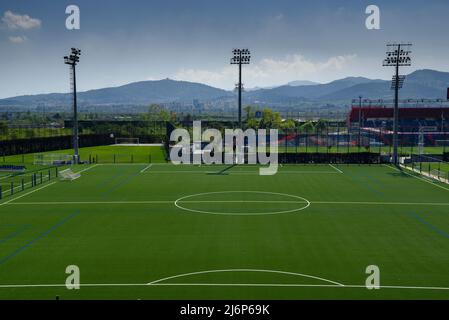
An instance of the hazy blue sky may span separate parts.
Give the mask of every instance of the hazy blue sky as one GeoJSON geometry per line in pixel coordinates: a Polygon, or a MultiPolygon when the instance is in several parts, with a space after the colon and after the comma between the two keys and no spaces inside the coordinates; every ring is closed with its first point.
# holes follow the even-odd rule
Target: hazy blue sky
{"type": "Polygon", "coordinates": [[[391,0],[385,1],[329,0],[325,1],[279,0],[275,1],[195,0],[126,0],[82,0],[76,1],[54,0],[0,0],[0,97],[28,94],[68,91],[68,69],[62,58],[73,45],[83,50],[78,70],[79,90],[119,85],[140,80],[170,78],[201,82],[227,89],[233,88],[237,75],[237,67],[228,65],[232,47],[249,47],[252,52],[252,64],[245,67],[244,80],[246,87],[279,85],[294,80],[308,80],[324,82],[347,76],[364,76],[372,78],[390,78],[392,69],[381,67],[386,41],[409,41],[414,43],[414,67],[405,69],[405,73],[426,67],[449,72],[449,43],[448,39],[449,21],[449,0],[391,0]],[[81,12],[81,30],[70,31],[65,28],[65,7],[70,4],[79,5],[81,12]],[[371,4],[379,5],[381,12],[381,30],[366,30],[365,25],[365,8],[371,4]]]}

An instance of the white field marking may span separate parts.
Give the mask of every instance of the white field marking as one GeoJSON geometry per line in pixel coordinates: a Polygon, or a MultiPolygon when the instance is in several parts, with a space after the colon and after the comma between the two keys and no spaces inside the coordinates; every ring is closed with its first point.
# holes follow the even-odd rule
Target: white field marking
{"type": "Polygon", "coordinates": [[[186,203],[286,203],[286,204],[291,203],[298,204],[296,203],[301,203],[303,204],[308,202],[306,200],[300,201],[292,201],[272,200],[187,200],[181,202],[186,203]]]}
{"type": "Polygon", "coordinates": [[[449,206],[449,203],[427,203],[405,202],[360,202],[354,201],[356,202],[346,201],[311,201],[311,204],[327,204],[358,205],[407,205],[413,206],[417,205],[422,206],[449,206]]]}
{"type": "MultiPolygon", "coordinates": [[[[343,285],[331,284],[287,284],[265,283],[157,283],[153,284],[141,283],[85,283],[87,284],[80,283],[80,287],[132,287],[143,286],[147,287],[182,286],[203,286],[226,287],[299,287],[322,288],[361,289],[366,289],[366,285],[347,284],[343,285]]],[[[408,286],[386,285],[379,285],[379,289],[413,290],[449,291],[449,287],[427,286],[408,286]]],[[[6,284],[0,285],[0,289],[17,288],[37,288],[60,287],[66,287],[66,284],[6,284]]]]}
{"type": "Polygon", "coordinates": [[[401,172],[405,174],[415,178],[417,179],[433,185],[439,188],[443,189],[447,191],[449,191],[449,189],[445,187],[435,183],[433,181],[426,179],[423,178],[409,173],[405,171],[402,171],[396,168],[389,165],[383,165],[385,166],[396,171],[401,172]]]}
{"type": "MultiPolygon", "coordinates": [[[[150,204],[173,204],[174,201],[160,200],[149,201],[72,201],[50,202],[20,202],[4,203],[10,205],[59,205],[82,204],[119,204],[150,204]]],[[[427,206],[449,206],[449,203],[435,203],[399,202],[373,202],[351,201],[310,201],[311,205],[317,204],[354,205],[382,205],[427,206]]],[[[214,203],[237,202],[250,202],[273,203],[305,203],[305,201],[264,201],[250,200],[246,201],[232,200],[227,201],[225,200],[200,200],[196,201],[192,200],[181,201],[187,203],[214,203]]]]}
{"type": "Polygon", "coordinates": [[[113,144],[108,146],[130,146],[134,147],[134,146],[138,147],[153,146],[164,146],[164,144],[162,143],[145,143],[133,144],[129,144],[123,143],[125,144],[113,144]]]}
{"type": "MultiPolygon", "coordinates": [[[[1,194],[10,193],[10,188],[5,188],[4,192],[3,190],[1,194]]],[[[20,184],[18,185],[14,187],[13,186],[13,190],[20,189],[22,188],[22,185],[20,184]]],[[[34,175],[24,175],[26,176],[21,175],[21,177],[25,177],[29,178],[33,176],[34,175]]],[[[24,187],[30,184],[32,184],[31,180],[30,182],[24,183],[24,187]]],[[[43,178],[42,183],[46,182],[45,181],[43,178]]],[[[48,180],[50,179],[46,180],[47,182],[51,180],[48,180]]]]}
{"type": "Polygon", "coordinates": [[[160,201],[157,200],[153,201],[77,201],[55,202],[17,202],[9,203],[9,205],[60,205],[81,204],[90,204],[88,205],[95,204],[173,204],[173,201],[160,201]]]}
{"type": "Polygon", "coordinates": [[[149,164],[149,165],[145,167],[145,168],[140,171],[140,173],[142,173],[146,171],[148,169],[152,167],[152,164],[149,164]]]}
{"type": "MultiPolygon", "coordinates": [[[[137,166],[148,165],[148,162],[144,163],[99,163],[96,165],[107,166],[137,166]]],[[[156,165],[154,162],[153,165],[156,165]]]]}
{"type": "Polygon", "coordinates": [[[320,277],[304,274],[291,272],[280,271],[276,270],[250,269],[223,269],[221,270],[210,270],[180,274],[172,276],[158,279],[147,284],[150,285],[158,284],[164,281],[174,279],[195,275],[206,274],[216,273],[235,272],[246,272],[267,273],[273,273],[277,274],[290,275],[318,280],[340,286],[345,286],[341,283],[320,277]]]}
{"type": "MultiPolygon", "coordinates": [[[[170,162],[154,162],[153,165],[156,166],[162,166],[181,167],[185,166],[186,167],[198,167],[200,164],[186,163],[178,164],[174,164],[170,162]]],[[[293,164],[281,164],[285,167],[323,167],[323,168],[328,166],[328,164],[300,164],[302,163],[297,164],[291,163],[293,164]]],[[[228,167],[233,164],[220,163],[214,164],[204,164],[203,162],[202,167],[212,167],[210,168],[219,167],[224,167],[222,168],[228,167]]],[[[148,162],[144,163],[139,163],[133,162],[135,163],[98,163],[101,165],[144,165],[148,164],[148,162]]],[[[244,163],[246,164],[237,164],[237,167],[268,167],[259,163],[254,164],[244,163]]]]}
{"type": "MultiPolygon", "coordinates": [[[[2,194],[6,193],[10,193],[10,189],[6,188],[5,189],[7,190],[2,191],[2,194]]],[[[13,187],[13,190],[23,187],[22,186],[21,184],[17,185],[19,186],[13,187]]],[[[26,182],[28,183],[24,183],[24,186],[26,186],[32,183],[30,182],[26,182]]],[[[49,181],[48,179],[47,181],[49,181]]]]}
{"type": "Polygon", "coordinates": [[[329,166],[336,170],[340,173],[343,174],[343,171],[338,168],[335,166],[331,164],[329,164],[329,166]]]}
{"type": "MultiPolygon", "coordinates": [[[[91,169],[94,167],[98,166],[100,164],[97,164],[92,166],[77,172],[74,173],[81,173],[91,169]]],[[[13,187],[13,190],[20,189],[22,188],[22,185],[20,184],[15,187],[13,187]]],[[[3,193],[1,194],[10,193],[10,189],[4,188],[7,189],[1,192],[3,193]]],[[[28,182],[23,184],[26,186],[32,183],[33,182],[28,182]]],[[[28,177],[32,177],[31,174],[30,176],[26,176],[28,177]]],[[[46,180],[47,182],[51,180],[46,180]]],[[[45,180],[42,181],[45,182],[45,180]]]]}
{"type": "MultiPolygon", "coordinates": [[[[146,173],[148,174],[169,174],[186,173],[209,174],[219,174],[219,172],[217,171],[213,171],[191,170],[176,170],[168,171],[164,170],[164,171],[153,170],[148,172],[146,173]]],[[[278,171],[277,174],[338,174],[338,172],[332,171],[282,171],[284,172],[278,171]]],[[[246,170],[239,170],[237,171],[230,171],[225,174],[228,175],[259,175],[259,172],[256,170],[252,171],[246,170]]]]}
{"type": "Polygon", "coordinates": [[[26,193],[14,198],[9,200],[5,202],[0,203],[0,206],[6,205],[16,200],[24,197],[28,195],[38,191],[52,185],[56,183],[56,181],[45,185],[42,187],[38,188],[26,193]]]}
{"type": "MultiPolygon", "coordinates": [[[[20,184],[18,185],[14,187],[13,186],[13,190],[20,189],[22,188],[22,185],[20,184]]],[[[3,190],[2,193],[2,194],[6,193],[10,193],[10,188],[5,188],[4,192],[3,190]]],[[[31,180],[30,182],[24,183],[24,187],[30,184],[32,184],[31,180]]],[[[48,179],[45,181],[43,177],[42,183],[50,181],[50,179],[48,179]]],[[[26,176],[24,177],[30,178],[28,177],[32,177],[32,175],[26,176]]]]}
{"type": "MultiPolygon", "coordinates": [[[[306,199],[299,196],[282,193],[271,192],[257,191],[219,191],[213,192],[200,193],[189,195],[184,196],[177,199],[174,203],[175,206],[180,209],[183,210],[196,213],[218,215],[244,216],[269,215],[282,214],[295,212],[304,210],[308,208],[311,203],[306,199]],[[184,200],[194,197],[206,195],[221,194],[229,194],[231,193],[248,193],[268,195],[275,195],[299,199],[303,202],[299,202],[306,205],[305,206],[296,208],[289,210],[274,211],[260,212],[249,213],[239,212],[222,212],[199,210],[195,209],[187,208],[179,204],[179,202],[187,202],[184,200]]],[[[223,202],[223,200],[216,200],[219,202],[223,202]]]]}
{"type": "Polygon", "coordinates": [[[13,174],[8,174],[2,177],[0,177],[0,180],[2,180],[13,176],[13,174]]]}
{"type": "Polygon", "coordinates": [[[96,164],[94,165],[93,165],[80,171],[76,171],[75,173],[81,173],[89,170],[100,165],[101,164],[96,164]]]}
{"type": "MultiPolygon", "coordinates": [[[[420,175],[420,178],[425,180],[429,182],[433,182],[432,177],[435,177],[430,174],[431,173],[422,172],[422,173],[417,169],[413,169],[403,165],[399,165],[403,168],[412,172],[420,175]]],[[[447,184],[449,182],[445,182],[448,180],[446,179],[442,179],[444,180],[443,182],[447,184]]]]}

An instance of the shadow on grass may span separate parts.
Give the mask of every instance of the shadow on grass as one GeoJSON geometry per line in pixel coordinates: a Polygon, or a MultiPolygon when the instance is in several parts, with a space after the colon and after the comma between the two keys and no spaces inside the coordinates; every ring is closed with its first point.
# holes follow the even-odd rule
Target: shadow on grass
{"type": "Polygon", "coordinates": [[[210,172],[206,174],[208,175],[229,175],[229,173],[227,171],[231,169],[236,166],[237,166],[237,164],[233,164],[219,171],[215,172],[210,172]]]}

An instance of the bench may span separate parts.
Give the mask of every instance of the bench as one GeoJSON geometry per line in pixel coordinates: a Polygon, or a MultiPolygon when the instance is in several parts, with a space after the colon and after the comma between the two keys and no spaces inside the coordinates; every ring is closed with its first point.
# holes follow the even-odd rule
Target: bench
{"type": "Polygon", "coordinates": [[[26,167],[21,165],[0,165],[0,171],[15,172],[22,172],[26,170],[26,167]]]}

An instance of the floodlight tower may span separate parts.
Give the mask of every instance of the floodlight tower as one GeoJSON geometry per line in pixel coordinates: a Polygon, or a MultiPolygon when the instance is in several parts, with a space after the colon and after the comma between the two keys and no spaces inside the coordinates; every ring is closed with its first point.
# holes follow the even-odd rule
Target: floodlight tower
{"type": "Polygon", "coordinates": [[[411,66],[411,54],[410,47],[413,45],[410,43],[402,43],[400,44],[387,44],[387,54],[386,58],[383,62],[383,66],[395,67],[395,74],[392,79],[391,89],[395,91],[394,107],[393,138],[393,162],[396,166],[399,163],[398,158],[398,127],[399,105],[399,91],[402,87],[406,76],[399,75],[399,67],[404,66],[411,66]]]}
{"type": "Polygon", "coordinates": [[[238,93],[238,115],[239,127],[242,128],[242,91],[243,87],[242,82],[242,65],[245,64],[249,64],[250,62],[250,53],[249,49],[235,49],[231,52],[233,52],[233,56],[231,59],[231,64],[237,64],[239,67],[239,81],[237,85],[238,93]]]}
{"type": "Polygon", "coordinates": [[[75,48],[71,48],[71,54],[68,56],[64,56],[64,63],[71,66],[70,70],[71,74],[71,88],[73,92],[73,145],[74,151],[73,162],[78,165],[79,161],[79,147],[78,126],[77,103],[76,79],[76,66],[79,61],[79,55],[81,55],[81,50],[75,48]]]}

